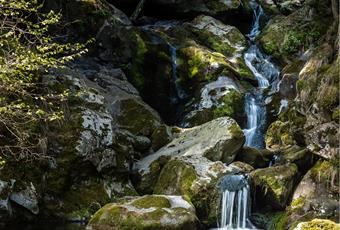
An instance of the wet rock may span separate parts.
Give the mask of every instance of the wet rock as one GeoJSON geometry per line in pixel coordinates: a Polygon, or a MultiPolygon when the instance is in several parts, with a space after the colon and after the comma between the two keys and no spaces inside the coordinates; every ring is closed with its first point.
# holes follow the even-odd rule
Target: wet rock
{"type": "Polygon", "coordinates": [[[254,148],[247,147],[243,147],[238,154],[236,158],[236,160],[247,163],[248,164],[255,168],[263,168],[268,167],[269,164],[271,159],[272,159],[273,153],[267,150],[254,149],[254,148]]]}
{"type": "Polygon", "coordinates": [[[23,207],[30,211],[32,213],[36,215],[39,213],[38,198],[37,192],[32,182],[31,184],[24,189],[19,191],[13,192],[12,192],[10,196],[9,195],[10,200],[23,207]]]}
{"type": "Polygon", "coordinates": [[[219,204],[221,182],[222,178],[226,175],[245,172],[243,168],[238,165],[227,166],[219,161],[213,162],[202,156],[180,156],[172,159],[167,163],[164,166],[160,174],[153,191],[156,194],[179,195],[187,197],[195,207],[197,215],[201,222],[208,226],[215,226],[218,212],[219,204]]]}
{"type": "Polygon", "coordinates": [[[295,144],[294,136],[292,134],[290,130],[290,126],[289,122],[283,122],[279,120],[274,122],[269,126],[269,127],[266,133],[265,138],[266,148],[272,150],[278,150],[278,149],[291,146],[295,144]]]}
{"type": "Polygon", "coordinates": [[[244,142],[244,136],[242,131],[234,120],[226,117],[223,117],[190,129],[183,129],[179,136],[155,153],[144,158],[135,164],[135,170],[137,170],[139,180],[137,184],[138,191],[150,191],[155,183],[155,179],[159,175],[161,166],[158,162],[163,161],[163,165],[170,158],[178,156],[196,156],[205,157],[213,161],[222,161],[226,163],[231,163],[240,149],[244,142]]]}
{"type": "Polygon", "coordinates": [[[186,201],[180,196],[148,195],[150,196],[136,197],[129,197],[123,198],[121,202],[118,203],[108,204],[94,214],[88,225],[89,228],[95,230],[124,229],[128,230],[133,229],[154,229],[185,230],[183,229],[195,230],[198,226],[198,220],[195,214],[195,210],[190,203],[186,201]]]}
{"type": "Polygon", "coordinates": [[[288,165],[277,166],[261,169],[257,169],[250,173],[250,175],[256,196],[256,205],[263,207],[267,205],[275,209],[283,210],[286,206],[293,191],[293,187],[297,178],[298,174],[298,167],[294,164],[286,164],[288,165]]]}

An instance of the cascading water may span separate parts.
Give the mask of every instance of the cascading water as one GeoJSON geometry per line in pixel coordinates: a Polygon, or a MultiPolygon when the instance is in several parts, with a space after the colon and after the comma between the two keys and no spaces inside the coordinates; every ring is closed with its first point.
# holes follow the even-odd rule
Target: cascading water
{"type": "MultiPolygon", "coordinates": [[[[263,10],[259,4],[255,1],[251,1],[250,3],[254,13],[254,21],[250,33],[246,36],[249,38],[250,46],[244,56],[245,62],[256,78],[258,82],[258,87],[251,92],[247,93],[245,97],[245,109],[247,116],[247,125],[244,131],[246,138],[246,146],[257,148],[264,148],[264,137],[266,118],[265,98],[263,92],[263,90],[270,87],[270,92],[276,92],[278,87],[279,79],[279,71],[270,61],[270,57],[262,53],[258,46],[254,42],[255,38],[260,34],[260,22],[261,18],[264,14],[263,10]]],[[[222,193],[220,216],[220,220],[218,224],[219,228],[217,229],[236,230],[257,229],[249,220],[250,210],[250,198],[248,182],[245,175],[229,175],[223,178],[221,185],[222,193]]]]}
{"type": "Polygon", "coordinates": [[[258,87],[252,92],[247,93],[245,99],[245,109],[247,116],[247,124],[244,130],[246,141],[245,145],[250,147],[259,148],[264,148],[264,137],[266,116],[265,99],[263,95],[263,89],[271,87],[271,91],[276,92],[278,87],[279,77],[279,71],[270,61],[270,57],[262,53],[258,46],[254,42],[255,38],[260,34],[260,22],[261,18],[264,14],[263,10],[259,4],[255,1],[250,1],[254,14],[254,21],[250,32],[247,36],[249,39],[251,44],[244,56],[245,62],[256,78],[258,82],[258,87]]]}
{"type": "Polygon", "coordinates": [[[172,89],[172,103],[174,104],[178,102],[178,99],[182,99],[185,98],[186,94],[185,93],[180,86],[178,81],[177,74],[177,56],[176,49],[173,45],[169,44],[168,43],[170,55],[171,57],[172,75],[173,88],[172,89]]]}
{"type": "Polygon", "coordinates": [[[227,230],[232,229],[256,229],[254,225],[250,222],[249,218],[250,212],[250,188],[247,179],[245,175],[236,175],[228,175],[223,178],[220,184],[221,191],[223,191],[221,201],[220,220],[218,229],[223,229],[227,230]]]}

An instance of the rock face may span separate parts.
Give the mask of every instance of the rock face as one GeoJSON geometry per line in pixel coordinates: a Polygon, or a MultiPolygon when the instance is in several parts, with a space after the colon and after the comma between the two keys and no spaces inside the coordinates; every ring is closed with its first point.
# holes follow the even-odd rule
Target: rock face
{"type": "MultiPolygon", "coordinates": [[[[339,182],[339,170],[336,165],[334,165],[328,161],[320,161],[315,164],[315,166],[309,170],[298,185],[293,194],[292,201],[286,210],[284,215],[281,217],[276,226],[279,229],[293,228],[302,221],[311,220],[315,218],[324,218],[338,221],[339,215],[339,210],[337,197],[339,192],[337,190],[339,182]]],[[[305,225],[303,223],[299,226],[305,225]]]]}
{"type": "Polygon", "coordinates": [[[156,230],[160,229],[173,230],[195,230],[198,226],[198,220],[196,216],[194,207],[180,196],[148,195],[150,196],[138,197],[126,197],[119,203],[108,204],[94,214],[88,225],[88,229],[99,230],[119,229],[123,230],[138,229],[145,229],[156,230]]]}
{"type": "Polygon", "coordinates": [[[256,196],[256,204],[263,206],[267,205],[274,209],[279,209],[283,210],[287,204],[294,187],[298,172],[298,167],[294,164],[289,164],[287,165],[277,166],[261,169],[254,170],[250,175],[255,192],[256,196]]]}
{"type": "Polygon", "coordinates": [[[320,3],[314,2],[316,3],[306,4],[303,7],[287,16],[276,16],[271,21],[264,29],[259,40],[266,52],[273,55],[282,62],[290,63],[289,59],[297,55],[302,51],[312,45],[315,44],[326,31],[327,27],[321,25],[331,25],[332,17],[328,7],[328,10],[320,3]],[[313,20],[309,20],[309,18],[313,18],[313,20]],[[308,31],[304,29],[308,27],[308,31]]]}
{"type": "Polygon", "coordinates": [[[155,153],[150,155],[139,161],[135,165],[135,169],[137,170],[139,179],[137,186],[138,190],[146,193],[150,193],[156,181],[162,167],[170,158],[178,156],[191,157],[189,156],[204,157],[214,161],[221,161],[227,163],[231,163],[234,159],[237,153],[244,143],[244,136],[242,131],[234,120],[230,118],[223,117],[193,128],[182,130],[178,137],[155,153]]]}

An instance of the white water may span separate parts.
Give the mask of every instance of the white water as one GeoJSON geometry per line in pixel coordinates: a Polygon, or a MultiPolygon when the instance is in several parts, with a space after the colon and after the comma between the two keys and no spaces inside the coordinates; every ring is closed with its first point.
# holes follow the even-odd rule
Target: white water
{"type": "Polygon", "coordinates": [[[179,80],[177,77],[177,56],[176,49],[173,45],[169,44],[168,45],[171,58],[172,74],[172,80],[174,87],[173,92],[174,96],[172,97],[172,101],[173,103],[177,103],[178,101],[178,99],[183,99],[187,96],[186,95],[182,88],[180,87],[179,80]]]}
{"type": "Polygon", "coordinates": [[[263,94],[263,89],[271,87],[271,92],[276,92],[278,87],[279,79],[279,70],[271,62],[269,56],[262,53],[258,46],[252,42],[260,33],[260,22],[261,18],[264,14],[262,8],[254,1],[250,1],[254,14],[254,21],[250,32],[247,36],[252,44],[251,45],[244,55],[245,62],[254,75],[258,82],[258,88],[252,92],[247,94],[245,100],[245,109],[247,116],[247,124],[244,130],[246,141],[245,145],[250,147],[259,148],[264,148],[264,136],[265,128],[266,112],[263,94]]]}
{"type": "Polygon", "coordinates": [[[230,230],[234,229],[241,230],[252,229],[256,229],[254,225],[250,222],[249,218],[251,205],[250,204],[250,188],[247,180],[244,175],[229,175],[222,179],[221,185],[221,189],[223,190],[221,202],[220,219],[217,229],[221,229],[230,230]]]}

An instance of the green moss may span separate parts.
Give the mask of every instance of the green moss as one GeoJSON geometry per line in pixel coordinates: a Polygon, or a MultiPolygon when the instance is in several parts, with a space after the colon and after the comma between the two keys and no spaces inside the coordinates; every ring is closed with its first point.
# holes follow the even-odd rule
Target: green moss
{"type": "Polygon", "coordinates": [[[300,224],[301,228],[299,229],[304,230],[338,230],[340,227],[340,225],[335,223],[332,221],[324,219],[314,219],[314,220],[307,222],[302,223],[300,224]]]}
{"type": "Polygon", "coordinates": [[[191,196],[191,189],[192,183],[196,180],[197,176],[195,170],[190,166],[179,160],[172,160],[166,164],[162,170],[154,189],[154,194],[162,194],[167,191],[171,189],[173,195],[185,195],[190,198],[191,196]]]}
{"type": "Polygon", "coordinates": [[[134,201],[130,204],[138,208],[148,208],[152,207],[161,208],[170,208],[171,206],[171,205],[168,199],[164,197],[160,196],[154,196],[148,195],[150,196],[145,196],[134,201]]]}
{"type": "Polygon", "coordinates": [[[224,96],[221,100],[221,106],[220,106],[213,110],[214,118],[225,116],[228,116],[233,118],[237,120],[241,120],[240,117],[242,117],[244,111],[243,108],[244,99],[243,94],[240,93],[235,90],[232,90],[224,96]]]}
{"type": "Polygon", "coordinates": [[[338,108],[334,110],[332,114],[332,120],[333,120],[339,123],[340,119],[340,108],[338,108]]]}

